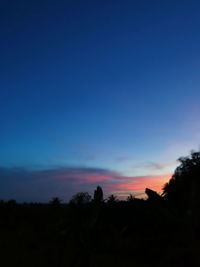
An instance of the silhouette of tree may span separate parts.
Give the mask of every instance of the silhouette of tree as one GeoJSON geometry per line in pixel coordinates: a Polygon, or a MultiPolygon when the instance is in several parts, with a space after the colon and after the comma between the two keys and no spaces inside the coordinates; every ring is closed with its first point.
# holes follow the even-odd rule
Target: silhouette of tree
{"type": "Polygon", "coordinates": [[[61,205],[61,201],[58,197],[54,197],[50,202],[50,205],[54,207],[59,207],[61,205]]]}
{"type": "Polygon", "coordinates": [[[163,192],[162,196],[167,200],[171,202],[180,208],[190,213],[192,212],[193,207],[200,204],[200,200],[199,196],[200,192],[200,152],[192,151],[190,156],[186,157],[182,157],[178,159],[180,165],[176,169],[172,177],[169,182],[165,184],[163,188],[163,192]]]}
{"type": "Polygon", "coordinates": [[[71,204],[82,205],[87,204],[91,201],[91,197],[88,192],[80,192],[76,194],[75,194],[70,201],[71,204]]]}
{"type": "Polygon", "coordinates": [[[95,203],[99,203],[103,202],[103,191],[101,187],[99,186],[97,186],[96,190],[94,192],[94,197],[93,198],[95,203]]]}
{"type": "Polygon", "coordinates": [[[107,204],[111,205],[116,203],[117,201],[117,197],[116,196],[112,194],[112,195],[109,196],[107,200],[107,204]]]}

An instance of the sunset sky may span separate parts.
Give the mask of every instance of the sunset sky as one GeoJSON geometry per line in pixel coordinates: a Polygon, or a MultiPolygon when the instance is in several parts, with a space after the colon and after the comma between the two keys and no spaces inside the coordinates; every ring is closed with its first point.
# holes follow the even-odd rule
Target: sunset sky
{"type": "Polygon", "coordinates": [[[94,0],[86,1],[66,0],[60,1],[42,0],[26,1],[2,0],[0,7],[0,171],[0,199],[15,199],[19,201],[38,201],[47,202],[53,197],[57,196],[67,202],[76,192],[87,191],[91,194],[97,185],[102,186],[106,197],[110,194],[114,194],[121,198],[125,198],[131,193],[136,196],[143,197],[146,186],[161,193],[162,185],[170,178],[177,165],[177,158],[188,155],[192,149],[199,149],[200,139],[200,2],[191,0],[184,1],[172,0],[163,1],[157,0],[94,0]]]}

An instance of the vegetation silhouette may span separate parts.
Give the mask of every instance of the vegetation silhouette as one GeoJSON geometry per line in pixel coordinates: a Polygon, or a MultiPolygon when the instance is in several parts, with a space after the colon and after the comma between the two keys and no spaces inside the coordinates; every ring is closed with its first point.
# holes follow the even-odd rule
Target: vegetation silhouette
{"type": "Polygon", "coordinates": [[[54,207],[60,207],[61,205],[61,201],[58,197],[54,197],[50,202],[50,205],[54,207]]]}
{"type": "Polygon", "coordinates": [[[180,211],[191,216],[198,212],[200,207],[200,152],[192,151],[190,156],[184,157],[179,158],[180,165],[176,169],[172,177],[169,182],[165,184],[163,188],[163,192],[162,196],[167,200],[177,207],[180,211]]]}
{"type": "Polygon", "coordinates": [[[94,190],[94,194],[93,201],[96,203],[102,203],[103,201],[103,191],[101,187],[99,186],[98,185],[95,191],[94,190]]]}
{"type": "Polygon", "coordinates": [[[87,193],[89,192],[80,192],[76,194],[75,194],[70,201],[71,204],[80,205],[84,205],[88,204],[91,200],[91,196],[87,193]]]}
{"type": "Polygon", "coordinates": [[[53,198],[48,204],[34,203],[26,203],[20,204],[13,200],[7,201],[0,201],[0,244],[1,250],[0,265],[5,267],[26,266],[33,267],[37,266],[70,267],[129,266],[137,266],[141,267],[152,266],[199,266],[200,240],[200,186],[200,152],[192,151],[190,156],[178,159],[180,163],[168,183],[164,185],[162,195],[146,187],[147,199],[139,199],[130,194],[126,200],[120,200],[112,194],[105,200],[102,188],[99,186],[94,190],[93,199],[88,192],[80,192],[74,195],[68,203],[64,203],[57,197],[53,198]]]}
{"type": "Polygon", "coordinates": [[[112,194],[107,198],[107,204],[109,205],[113,205],[118,201],[116,196],[112,194]]]}
{"type": "Polygon", "coordinates": [[[127,202],[132,202],[130,203],[134,202],[135,198],[131,193],[127,198],[127,202]]]}

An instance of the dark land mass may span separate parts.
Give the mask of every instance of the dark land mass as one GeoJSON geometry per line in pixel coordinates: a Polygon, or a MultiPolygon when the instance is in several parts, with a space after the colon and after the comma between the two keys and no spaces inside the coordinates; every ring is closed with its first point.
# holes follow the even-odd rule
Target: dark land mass
{"type": "Polygon", "coordinates": [[[0,266],[5,267],[37,267],[42,266],[67,267],[134,266],[138,267],[153,266],[200,266],[199,256],[200,252],[200,152],[192,152],[190,157],[180,159],[180,165],[176,170],[170,181],[164,186],[162,196],[150,189],[146,189],[147,200],[137,199],[130,195],[126,201],[119,201],[112,194],[107,200],[103,200],[103,190],[98,186],[92,199],[87,193],[77,193],[68,204],[62,204],[58,198],[54,198],[49,204],[28,203],[30,204],[19,204],[14,201],[0,201],[0,266]]]}

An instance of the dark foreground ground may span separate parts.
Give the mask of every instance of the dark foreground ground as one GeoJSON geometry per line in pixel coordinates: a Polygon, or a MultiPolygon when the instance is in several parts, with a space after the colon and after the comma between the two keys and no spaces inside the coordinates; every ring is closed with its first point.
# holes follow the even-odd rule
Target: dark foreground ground
{"type": "Polygon", "coordinates": [[[178,215],[177,212],[170,208],[164,203],[151,203],[150,201],[138,200],[136,199],[131,202],[120,201],[115,203],[107,204],[103,203],[99,204],[92,203],[85,205],[56,205],[26,204],[20,205],[13,202],[2,202],[0,205],[0,266],[5,267],[41,267],[50,266],[59,267],[72,267],[129,266],[141,267],[150,266],[200,266],[200,244],[198,220],[189,219],[178,215]]]}

